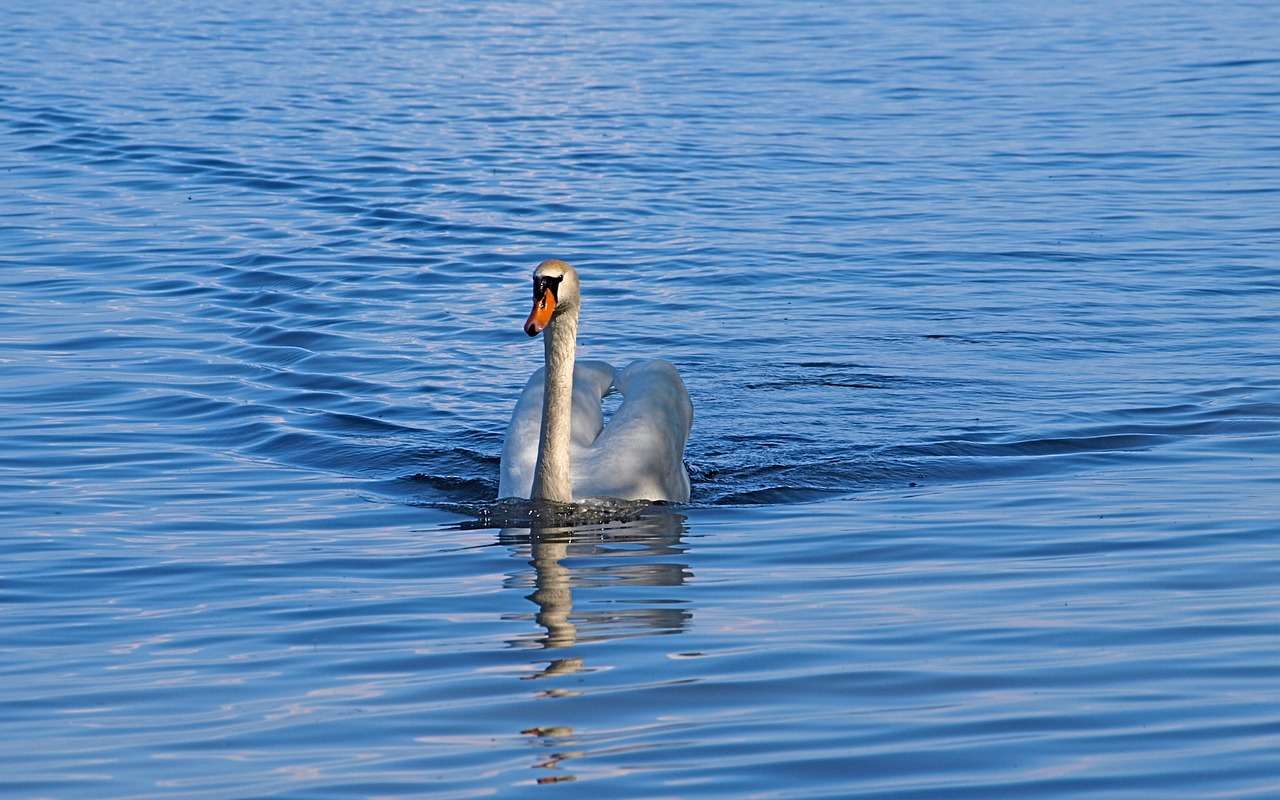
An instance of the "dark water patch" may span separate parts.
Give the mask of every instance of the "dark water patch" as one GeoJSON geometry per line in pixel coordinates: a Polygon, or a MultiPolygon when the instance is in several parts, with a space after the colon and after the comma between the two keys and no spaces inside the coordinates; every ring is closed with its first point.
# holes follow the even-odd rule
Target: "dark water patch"
{"type": "Polygon", "coordinates": [[[1118,451],[1143,451],[1174,441],[1177,437],[1170,435],[1131,433],[1067,437],[1008,442],[987,443],[967,441],[948,441],[905,447],[899,452],[927,457],[996,458],[1002,457],[1059,456],[1118,451]]]}
{"type": "Polygon", "coordinates": [[[216,289],[203,285],[196,280],[179,278],[158,279],[150,282],[138,284],[137,291],[152,294],[167,294],[174,297],[194,297],[204,293],[206,297],[218,293],[216,289]]]}
{"type": "MultiPolygon", "coordinates": [[[[408,478],[388,483],[384,482],[371,488],[384,496],[398,498],[410,503],[468,516],[473,516],[472,506],[456,498],[473,498],[496,497],[498,480],[470,477],[462,475],[416,473],[408,478]]],[[[434,463],[429,459],[424,459],[424,463],[434,463]]]]}
{"type": "Polygon", "coordinates": [[[1224,69],[1247,68],[1259,66],[1275,66],[1280,64],[1280,60],[1265,58],[1255,59],[1235,59],[1217,62],[1201,63],[1192,63],[1184,66],[1188,69],[1224,69]]]}
{"type": "Polygon", "coordinates": [[[346,349],[350,342],[346,337],[315,330],[294,330],[278,328],[274,326],[263,325],[250,329],[241,330],[238,335],[243,341],[255,345],[274,348],[294,348],[310,351],[336,350],[346,349]]]}
{"type": "Polygon", "coordinates": [[[232,401],[215,399],[192,393],[184,393],[171,390],[160,396],[138,396],[131,392],[125,403],[115,409],[125,419],[124,411],[131,417],[136,414],[139,418],[158,421],[169,420],[180,422],[183,426],[204,425],[220,421],[235,422],[243,418],[246,409],[242,404],[232,401]]]}
{"type": "Polygon", "coordinates": [[[236,182],[238,186],[250,189],[275,192],[288,192],[305,188],[309,185],[307,181],[298,181],[275,177],[248,176],[241,179],[236,182]]]}
{"type": "Polygon", "coordinates": [[[360,227],[387,229],[440,231],[449,230],[450,224],[440,218],[413,212],[384,207],[365,211],[354,223],[360,227]]]}
{"type": "MultiPolygon", "coordinates": [[[[505,499],[489,505],[454,505],[447,509],[473,518],[457,524],[458,530],[504,529],[511,542],[529,541],[532,536],[547,541],[580,542],[593,539],[618,523],[646,522],[642,529],[655,527],[665,532],[663,538],[677,537],[685,517],[678,512],[679,507],[671,504],[600,499],[587,502],[569,504],[511,499],[505,499]]],[[[634,534],[634,528],[627,528],[631,535],[624,533],[621,541],[632,541],[648,537],[634,534]]],[[[421,475],[410,480],[421,481],[421,475]]]]}
{"type": "MultiPolygon", "coordinates": [[[[329,372],[309,372],[297,369],[287,370],[268,370],[261,373],[257,379],[264,385],[284,389],[322,394],[344,402],[357,402],[362,398],[376,396],[383,387],[375,383],[329,372]]],[[[320,355],[312,353],[301,357],[298,362],[299,366],[318,359],[320,355]]]]}

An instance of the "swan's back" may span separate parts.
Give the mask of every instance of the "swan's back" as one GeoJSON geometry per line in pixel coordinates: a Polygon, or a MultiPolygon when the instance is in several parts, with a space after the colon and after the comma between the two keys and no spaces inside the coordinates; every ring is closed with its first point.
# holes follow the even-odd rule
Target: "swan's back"
{"type": "MultiPolygon", "coordinates": [[[[687,502],[690,495],[689,479],[683,463],[683,453],[692,425],[693,409],[688,392],[675,367],[665,360],[638,360],[619,372],[605,362],[585,360],[575,363],[570,460],[574,499],[601,498],[687,502]],[[607,426],[603,426],[602,399],[614,389],[624,397],[607,426]]],[[[509,424],[502,454],[499,497],[528,498],[532,491],[543,407],[545,367],[532,374],[518,401],[509,424]]]]}
{"type": "Polygon", "coordinates": [[[613,387],[623,395],[623,401],[592,445],[583,451],[573,450],[574,498],[600,497],[688,502],[690,494],[689,478],[683,462],[683,452],[692,426],[693,408],[686,388],[675,367],[665,360],[655,359],[634,362],[614,375],[613,387]]]}

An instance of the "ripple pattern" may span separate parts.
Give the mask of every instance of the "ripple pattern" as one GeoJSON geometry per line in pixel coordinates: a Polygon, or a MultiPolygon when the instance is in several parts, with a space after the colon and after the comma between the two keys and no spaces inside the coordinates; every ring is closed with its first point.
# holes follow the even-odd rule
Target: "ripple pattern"
{"type": "Polygon", "coordinates": [[[577,797],[954,798],[1261,798],[1276,795],[1277,695],[1280,379],[1276,121],[1280,116],[1280,21],[1271,3],[1015,5],[904,3],[404,3],[69,2],[0,9],[0,151],[0,703],[5,707],[4,794],[16,797],[465,797],[555,792],[577,797]],[[550,256],[573,262],[584,276],[583,355],[620,362],[660,353],[681,367],[696,407],[688,506],[597,510],[592,518],[494,504],[501,439],[516,395],[542,354],[521,331],[531,266],[550,256]]]}

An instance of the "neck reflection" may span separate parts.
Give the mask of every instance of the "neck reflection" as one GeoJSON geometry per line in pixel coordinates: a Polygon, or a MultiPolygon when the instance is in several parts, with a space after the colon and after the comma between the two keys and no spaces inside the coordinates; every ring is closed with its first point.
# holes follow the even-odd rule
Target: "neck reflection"
{"type": "MultiPolygon", "coordinates": [[[[640,587],[674,588],[682,585],[691,574],[683,561],[685,517],[675,513],[597,526],[512,528],[501,530],[499,538],[519,558],[527,558],[533,573],[524,570],[508,575],[506,588],[534,588],[527,598],[538,607],[532,618],[542,630],[510,641],[513,646],[526,648],[563,649],[579,644],[635,636],[682,632],[692,617],[683,601],[673,593],[645,591],[640,587]]],[[[551,664],[539,677],[575,671],[581,667],[581,659],[562,659],[551,664]]],[[[516,614],[507,619],[528,619],[530,615],[516,614]]]]}

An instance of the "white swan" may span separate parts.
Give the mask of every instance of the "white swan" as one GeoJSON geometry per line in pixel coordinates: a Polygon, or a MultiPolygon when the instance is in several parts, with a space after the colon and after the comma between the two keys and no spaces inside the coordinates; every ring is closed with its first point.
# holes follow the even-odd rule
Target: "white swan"
{"type": "Polygon", "coordinates": [[[640,360],[619,371],[603,361],[574,361],[580,304],[579,277],[571,265],[555,259],[541,263],[533,273],[533,309],[524,327],[531,338],[545,329],[545,366],[533,373],[519,398],[507,430],[501,459],[499,496],[563,502],[593,498],[687,502],[690,496],[689,478],[683,463],[683,452],[692,425],[693,409],[687,390],[675,367],[665,360],[640,360]],[[605,427],[600,401],[615,390],[624,398],[605,427]]]}

